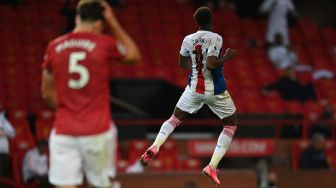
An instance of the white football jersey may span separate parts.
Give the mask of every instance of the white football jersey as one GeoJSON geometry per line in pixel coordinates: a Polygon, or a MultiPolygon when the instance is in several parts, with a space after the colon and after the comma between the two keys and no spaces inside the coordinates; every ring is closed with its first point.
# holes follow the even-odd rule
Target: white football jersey
{"type": "Polygon", "coordinates": [[[189,77],[189,87],[194,91],[201,94],[212,94],[216,95],[221,94],[226,90],[226,85],[223,73],[223,66],[217,68],[213,70],[208,70],[206,67],[207,57],[212,56],[218,57],[221,55],[222,41],[222,37],[215,33],[208,31],[200,30],[195,33],[189,35],[184,38],[180,52],[181,56],[190,56],[192,61],[192,71],[189,77]]]}

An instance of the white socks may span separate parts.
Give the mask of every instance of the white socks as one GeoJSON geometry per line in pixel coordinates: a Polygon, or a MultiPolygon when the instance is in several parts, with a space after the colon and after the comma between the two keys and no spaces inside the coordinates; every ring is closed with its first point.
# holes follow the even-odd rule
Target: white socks
{"type": "MultiPolygon", "coordinates": [[[[220,161],[223,157],[228,149],[233,137],[237,127],[235,126],[224,126],[224,128],[219,137],[218,140],[217,144],[212,157],[210,163],[209,163],[212,169],[216,169],[220,161]]],[[[171,118],[164,122],[152,146],[156,146],[158,150],[161,146],[167,139],[172,132],[173,132],[175,128],[181,124],[181,121],[178,119],[173,115],[172,114],[171,118]]]]}
{"type": "Polygon", "coordinates": [[[224,128],[219,137],[218,140],[217,144],[212,157],[210,163],[209,163],[212,169],[216,169],[220,161],[223,157],[228,149],[231,142],[234,134],[237,127],[235,126],[224,126],[224,128]]]}
{"type": "Polygon", "coordinates": [[[166,140],[169,136],[174,130],[175,128],[181,124],[181,121],[178,119],[173,115],[172,114],[171,118],[164,122],[152,146],[156,146],[158,151],[161,146],[166,140]]]}

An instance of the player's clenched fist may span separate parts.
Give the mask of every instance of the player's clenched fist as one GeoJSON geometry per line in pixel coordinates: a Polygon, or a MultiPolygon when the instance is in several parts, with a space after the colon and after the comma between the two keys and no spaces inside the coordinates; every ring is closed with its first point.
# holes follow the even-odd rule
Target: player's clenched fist
{"type": "Polygon", "coordinates": [[[225,56],[226,56],[230,59],[234,58],[237,54],[237,51],[234,49],[228,48],[226,51],[225,56]]]}

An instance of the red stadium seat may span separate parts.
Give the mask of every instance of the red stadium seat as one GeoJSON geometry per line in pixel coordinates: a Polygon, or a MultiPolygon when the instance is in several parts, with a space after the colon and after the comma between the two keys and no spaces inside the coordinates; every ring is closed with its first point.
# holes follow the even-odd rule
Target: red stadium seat
{"type": "Polygon", "coordinates": [[[129,163],[128,161],[123,159],[119,159],[117,162],[117,172],[122,173],[123,171],[124,173],[127,167],[128,167],[129,163]]]}
{"type": "Polygon", "coordinates": [[[265,111],[266,113],[275,114],[284,114],[286,111],[283,104],[281,100],[266,99],[265,102],[265,111]]]}
{"type": "Polygon", "coordinates": [[[176,170],[178,167],[178,154],[175,143],[173,140],[167,140],[161,147],[157,158],[161,160],[163,164],[164,169],[167,170],[176,170]]]}
{"type": "Polygon", "coordinates": [[[252,91],[257,93],[254,94],[258,94],[259,92],[260,91],[255,91],[255,89],[259,89],[259,82],[255,82],[255,80],[249,79],[244,79],[240,78],[235,81],[237,81],[237,85],[239,85],[239,86],[242,90],[246,90],[247,91],[252,90],[252,91]]]}
{"type": "Polygon", "coordinates": [[[12,155],[11,156],[11,162],[12,172],[12,176],[13,178],[16,183],[21,184],[23,183],[22,172],[22,166],[25,153],[26,152],[21,152],[23,153],[16,153],[12,155]]]}
{"type": "Polygon", "coordinates": [[[285,106],[286,109],[288,113],[295,114],[302,114],[303,112],[303,107],[299,102],[293,101],[289,101],[291,102],[284,102],[285,106]]]}
{"type": "Polygon", "coordinates": [[[236,107],[237,113],[246,113],[247,111],[246,106],[244,101],[238,99],[241,99],[238,97],[233,96],[232,99],[233,97],[234,102],[236,107]]]}
{"type": "Polygon", "coordinates": [[[299,26],[301,30],[302,35],[306,42],[308,41],[310,43],[317,44],[321,43],[321,39],[318,33],[318,31],[317,27],[312,21],[308,20],[301,19],[299,23],[299,26]]]}
{"type": "Polygon", "coordinates": [[[324,28],[326,29],[322,29],[321,32],[323,42],[327,44],[335,44],[336,42],[336,33],[335,29],[331,28],[324,28]]]}
{"type": "Polygon", "coordinates": [[[201,168],[201,161],[198,159],[188,159],[180,161],[180,170],[187,171],[199,171],[201,168]]]}
{"type": "Polygon", "coordinates": [[[146,151],[149,146],[149,142],[146,140],[133,140],[128,143],[129,148],[128,153],[128,159],[131,164],[135,161],[139,159],[144,152],[146,151]]]}
{"type": "Polygon", "coordinates": [[[152,171],[164,171],[165,169],[163,161],[160,159],[155,159],[150,162],[152,163],[149,163],[149,169],[152,171]]]}
{"type": "Polygon", "coordinates": [[[50,109],[46,108],[42,108],[44,109],[41,109],[37,112],[36,117],[39,120],[53,120],[54,116],[54,111],[50,109]]]}
{"type": "Polygon", "coordinates": [[[21,125],[20,121],[24,121],[22,122],[26,121],[27,117],[28,117],[28,113],[27,113],[26,109],[22,108],[20,109],[10,109],[8,112],[8,116],[11,121],[16,122],[18,120],[21,125]]]}
{"type": "Polygon", "coordinates": [[[36,136],[36,140],[48,140],[50,133],[51,130],[53,126],[53,120],[37,120],[35,124],[36,136]]]}
{"type": "Polygon", "coordinates": [[[26,153],[26,151],[34,147],[35,146],[35,142],[31,133],[30,132],[29,128],[27,126],[29,125],[25,125],[20,127],[15,127],[19,125],[15,123],[13,123],[16,133],[16,135],[11,141],[10,139],[11,151],[14,153],[18,155],[22,155],[22,154],[26,153]]]}
{"type": "Polygon", "coordinates": [[[296,76],[299,82],[303,84],[305,84],[309,83],[313,81],[312,78],[312,76],[310,72],[299,72],[295,74],[297,75],[296,76]]]}
{"type": "Polygon", "coordinates": [[[243,104],[247,112],[248,113],[252,113],[256,114],[261,113],[265,113],[265,109],[263,103],[260,98],[256,98],[252,100],[244,99],[244,104],[243,104]]]}
{"type": "Polygon", "coordinates": [[[290,28],[290,40],[294,43],[302,43],[304,41],[302,37],[302,34],[299,28],[297,27],[292,27],[294,28],[290,28]]]}
{"type": "Polygon", "coordinates": [[[322,113],[324,108],[321,104],[317,102],[309,101],[304,104],[304,113],[306,116],[312,114],[314,114],[318,116],[322,113]]]}

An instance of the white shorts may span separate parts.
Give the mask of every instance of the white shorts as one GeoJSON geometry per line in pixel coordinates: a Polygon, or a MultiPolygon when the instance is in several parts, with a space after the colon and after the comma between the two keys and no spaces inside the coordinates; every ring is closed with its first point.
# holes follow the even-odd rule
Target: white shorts
{"type": "Polygon", "coordinates": [[[193,114],[200,110],[203,105],[207,104],[212,111],[221,119],[233,115],[236,110],[236,108],[232,99],[228,92],[226,91],[221,94],[217,95],[210,95],[200,94],[193,91],[187,86],[185,90],[179,100],[176,106],[183,111],[188,113],[193,114]]]}
{"type": "Polygon", "coordinates": [[[113,143],[115,133],[113,133],[113,128],[101,134],[86,136],[72,136],[55,134],[55,130],[51,130],[50,141],[50,161],[49,180],[52,184],[57,186],[78,185],[83,184],[84,173],[89,184],[95,187],[109,187],[111,184],[109,176],[115,174],[115,171],[113,171],[114,165],[112,161],[115,154],[112,150],[114,146],[110,144],[113,143]]]}
{"type": "Polygon", "coordinates": [[[117,166],[116,168],[117,162],[117,156],[118,138],[118,132],[117,127],[113,124],[111,127],[111,131],[109,131],[109,138],[108,136],[109,142],[108,140],[109,146],[110,159],[109,162],[109,169],[108,174],[110,178],[115,178],[117,174],[117,166]]]}

